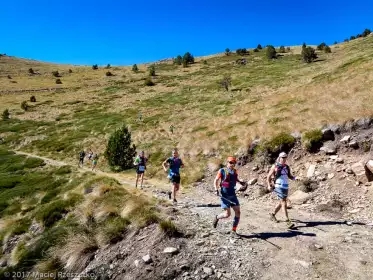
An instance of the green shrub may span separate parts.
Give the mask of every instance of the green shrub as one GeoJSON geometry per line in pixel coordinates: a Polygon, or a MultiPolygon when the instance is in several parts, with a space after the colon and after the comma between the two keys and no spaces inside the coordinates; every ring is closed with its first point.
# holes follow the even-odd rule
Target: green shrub
{"type": "Polygon", "coordinates": [[[187,52],[186,52],[183,57],[183,63],[189,64],[193,64],[194,62],[194,57],[191,53],[187,52]]]}
{"type": "Polygon", "coordinates": [[[106,72],[106,76],[113,76],[112,72],[108,71],[106,72]]]}
{"type": "Polygon", "coordinates": [[[72,171],[71,167],[67,165],[63,166],[62,166],[57,169],[54,173],[54,174],[59,175],[61,175],[70,174],[72,171]]]}
{"type": "Polygon", "coordinates": [[[29,68],[28,72],[30,72],[28,73],[32,75],[35,74],[35,70],[34,72],[33,68],[29,68]]]}
{"type": "Polygon", "coordinates": [[[53,71],[52,74],[54,77],[60,77],[60,73],[57,71],[53,71]]]}
{"type": "Polygon", "coordinates": [[[280,46],[279,51],[279,53],[285,53],[286,51],[284,46],[280,46]]]}
{"type": "Polygon", "coordinates": [[[371,30],[369,29],[365,29],[362,34],[363,38],[364,37],[368,36],[371,32],[371,30]]]}
{"type": "Polygon", "coordinates": [[[290,52],[292,50],[290,49],[292,48],[288,47],[286,48],[287,52],[290,52]]]}
{"type": "Polygon", "coordinates": [[[61,79],[56,79],[55,83],[58,84],[62,84],[62,83],[61,79]]]}
{"type": "Polygon", "coordinates": [[[176,236],[179,233],[177,228],[175,224],[170,220],[164,220],[166,221],[161,221],[159,225],[161,229],[167,236],[172,237],[176,236]]]}
{"type": "Polygon", "coordinates": [[[137,64],[134,64],[132,67],[132,71],[136,73],[139,71],[137,64]]]}
{"type": "Polygon", "coordinates": [[[302,49],[302,53],[301,53],[303,61],[307,63],[310,63],[316,59],[317,59],[317,55],[315,51],[312,47],[307,47],[302,49]]]}
{"type": "Polygon", "coordinates": [[[102,235],[101,241],[106,244],[109,243],[113,243],[117,242],[123,238],[123,234],[125,233],[127,228],[130,223],[131,222],[127,219],[122,218],[122,217],[117,216],[115,217],[111,217],[106,220],[101,226],[99,230],[101,237],[102,235]]]}
{"type": "Polygon", "coordinates": [[[284,133],[280,133],[269,139],[265,140],[259,147],[259,149],[264,150],[270,153],[276,153],[281,150],[288,150],[292,147],[294,146],[296,139],[292,136],[290,134],[284,133]]]}
{"type": "Polygon", "coordinates": [[[259,52],[259,49],[256,48],[252,51],[255,52],[259,52]]]}
{"type": "Polygon", "coordinates": [[[120,129],[116,130],[110,137],[108,141],[107,147],[105,152],[105,156],[108,160],[110,166],[115,169],[124,170],[129,169],[133,167],[133,159],[136,153],[136,146],[132,142],[131,138],[131,134],[126,125],[123,125],[120,129]]]}
{"type": "Polygon", "coordinates": [[[24,163],[23,168],[31,169],[34,168],[44,166],[47,164],[44,161],[44,160],[37,158],[29,157],[29,159],[28,157],[24,163]]]}
{"type": "Polygon", "coordinates": [[[68,71],[70,74],[73,73],[72,69],[69,69],[68,71]]]}
{"type": "Polygon", "coordinates": [[[349,39],[345,38],[347,39],[344,39],[344,42],[349,42],[349,39]]]}
{"type": "Polygon", "coordinates": [[[203,60],[203,64],[205,65],[209,64],[207,62],[207,60],[203,60]]]}
{"type": "Polygon", "coordinates": [[[35,96],[31,96],[30,98],[30,102],[36,102],[36,97],[35,96]]]}
{"type": "Polygon", "coordinates": [[[147,86],[154,86],[155,84],[150,77],[147,77],[144,82],[144,85],[147,86]]]}
{"type": "Polygon", "coordinates": [[[7,120],[10,119],[10,114],[8,109],[5,109],[2,114],[2,118],[3,120],[7,120]]]}
{"type": "Polygon", "coordinates": [[[21,108],[25,111],[27,111],[29,108],[29,106],[27,102],[25,101],[24,100],[21,104],[21,108]]]}
{"type": "Polygon", "coordinates": [[[229,86],[231,86],[231,77],[229,75],[225,75],[221,81],[218,83],[227,91],[229,90],[229,86]]]}
{"type": "Polygon", "coordinates": [[[56,201],[55,201],[40,207],[35,215],[35,217],[38,221],[42,222],[45,227],[50,227],[52,226],[63,217],[64,214],[68,213],[68,210],[69,204],[67,201],[63,200],[58,200],[56,201]]]}
{"type": "Polygon", "coordinates": [[[179,54],[174,60],[174,64],[178,65],[182,65],[182,61],[183,61],[181,56],[179,54]]]}
{"type": "Polygon", "coordinates": [[[56,198],[59,193],[59,190],[58,189],[54,189],[49,191],[43,196],[43,198],[41,200],[41,204],[43,204],[48,203],[56,198]]]}
{"type": "Polygon", "coordinates": [[[228,48],[225,49],[225,54],[226,56],[230,55],[230,49],[228,48]]]}
{"type": "Polygon", "coordinates": [[[269,45],[266,48],[266,55],[268,59],[273,59],[277,58],[277,54],[275,48],[273,46],[269,45]]]}
{"type": "Polygon", "coordinates": [[[107,64],[106,69],[110,69],[111,67],[111,65],[109,64],[107,64]]]}
{"type": "Polygon", "coordinates": [[[351,37],[350,35],[350,41],[353,40],[357,39],[356,38],[356,37],[352,35],[351,37]]]}
{"type": "Polygon", "coordinates": [[[325,46],[324,48],[324,52],[327,53],[331,53],[331,48],[329,46],[325,46]]]}
{"type": "Polygon", "coordinates": [[[259,50],[263,49],[262,48],[261,44],[258,44],[257,49],[259,50]]]}
{"type": "Polygon", "coordinates": [[[322,137],[322,131],[319,129],[316,129],[308,131],[302,134],[302,143],[306,150],[311,152],[315,152],[316,151],[321,147],[323,135],[322,137]]]}
{"type": "Polygon", "coordinates": [[[237,49],[236,52],[238,55],[246,55],[250,53],[244,48],[240,48],[242,49],[237,49]]]}
{"type": "Polygon", "coordinates": [[[327,46],[325,42],[323,42],[317,46],[317,50],[324,50],[325,46],[327,46]]]}
{"type": "Polygon", "coordinates": [[[12,79],[11,75],[7,75],[7,77],[8,79],[12,79]]]}
{"type": "Polygon", "coordinates": [[[94,70],[97,70],[98,69],[98,65],[96,64],[92,66],[93,71],[94,70]]]}
{"type": "Polygon", "coordinates": [[[155,76],[156,74],[155,65],[153,64],[148,67],[149,75],[150,76],[155,76]]]}

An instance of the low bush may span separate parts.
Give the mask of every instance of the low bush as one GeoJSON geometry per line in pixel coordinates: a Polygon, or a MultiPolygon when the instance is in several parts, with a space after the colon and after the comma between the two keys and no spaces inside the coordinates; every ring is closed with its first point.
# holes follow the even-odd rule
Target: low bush
{"type": "Polygon", "coordinates": [[[302,134],[302,143],[305,149],[310,152],[317,152],[322,145],[322,137],[323,139],[322,131],[320,129],[316,129],[308,131],[302,134]]]}
{"type": "Polygon", "coordinates": [[[30,102],[36,102],[36,97],[35,96],[31,96],[30,98],[30,102]]]}
{"type": "Polygon", "coordinates": [[[57,84],[62,84],[62,83],[61,79],[56,79],[55,82],[57,84]]]}

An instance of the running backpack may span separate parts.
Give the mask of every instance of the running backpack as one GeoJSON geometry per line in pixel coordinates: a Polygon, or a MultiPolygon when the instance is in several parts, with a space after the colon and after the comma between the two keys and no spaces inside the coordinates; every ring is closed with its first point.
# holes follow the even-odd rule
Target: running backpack
{"type": "MultiPolygon", "coordinates": [[[[232,177],[227,168],[222,168],[221,167],[220,172],[222,176],[220,184],[223,187],[228,187],[230,186],[231,178],[232,177]]],[[[238,171],[234,170],[234,174],[233,174],[236,178],[237,181],[237,172],[238,171]]]]}
{"type": "Polygon", "coordinates": [[[281,173],[284,168],[288,169],[287,170],[287,174],[289,177],[290,172],[290,168],[287,164],[283,165],[277,164],[276,162],[275,167],[275,174],[274,181],[276,181],[280,176],[281,178],[281,173]]]}

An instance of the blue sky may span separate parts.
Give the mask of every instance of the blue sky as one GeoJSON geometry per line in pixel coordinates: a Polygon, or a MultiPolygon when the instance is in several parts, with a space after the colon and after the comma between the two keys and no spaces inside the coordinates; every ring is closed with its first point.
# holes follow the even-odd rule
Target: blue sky
{"type": "Polygon", "coordinates": [[[144,1],[108,0],[104,1],[86,0],[11,0],[0,3],[0,24],[1,28],[0,41],[0,53],[51,62],[91,65],[95,64],[130,65],[172,57],[189,51],[195,56],[206,55],[224,51],[227,47],[231,49],[255,47],[259,43],[263,45],[271,44],[276,46],[283,45],[318,44],[323,41],[330,44],[360,33],[366,28],[373,30],[373,1],[357,0],[353,1],[315,0],[303,1],[299,0],[229,1],[214,0],[210,1],[196,0],[184,1],[144,1]]]}

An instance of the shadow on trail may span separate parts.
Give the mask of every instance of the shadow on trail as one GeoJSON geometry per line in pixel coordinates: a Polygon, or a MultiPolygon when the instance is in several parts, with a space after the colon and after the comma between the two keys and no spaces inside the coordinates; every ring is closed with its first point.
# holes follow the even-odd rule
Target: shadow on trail
{"type": "MultiPolygon", "coordinates": [[[[322,226],[341,225],[347,225],[347,221],[306,221],[294,220],[293,218],[293,222],[297,223],[294,228],[295,229],[310,227],[318,229],[325,232],[325,230],[323,230],[317,227],[318,226],[322,226]],[[302,224],[304,225],[297,225],[298,223],[302,224]]],[[[352,226],[353,225],[361,225],[363,226],[367,224],[360,222],[352,222],[348,225],[352,226]]]]}
{"type": "Polygon", "coordinates": [[[286,232],[269,232],[255,233],[250,235],[240,234],[238,235],[242,238],[251,239],[256,238],[264,241],[270,244],[280,250],[283,248],[279,246],[268,240],[268,239],[277,237],[280,238],[290,238],[298,236],[308,236],[312,237],[317,235],[313,233],[305,233],[300,231],[290,230],[286,232]]]}
{"type": "Polygon", "coordinates": [[[299,231],[294,230],[290,230],[286,232],[270,232],[256,233],[249,235],[241,234],[239,235],[240,237],[249,239],[254,238],[262,239],[266,240],[270,238],[277,238],[275,237],[282,238],[290,238],[302,235],[303,236],[316,236],[316,234],[314,233],[306,233],[299,231]]]}

